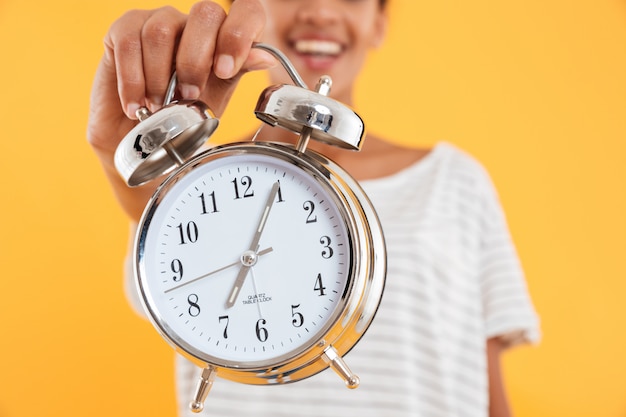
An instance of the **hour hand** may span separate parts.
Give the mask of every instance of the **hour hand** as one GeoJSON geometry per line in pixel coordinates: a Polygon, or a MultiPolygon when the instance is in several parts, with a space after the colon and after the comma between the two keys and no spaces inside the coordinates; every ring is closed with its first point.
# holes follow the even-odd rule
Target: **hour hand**
{"type": "Polygon", "coordinates": [[[236,300],[247,275],[250,268],[256,261],[257,256],[255,252],[247,251],[242,255],[241,260],[242,266],[236,278],[235,282],[228,299],[226,303],[226,307],[229,308],[233,306],[236,300]]]}

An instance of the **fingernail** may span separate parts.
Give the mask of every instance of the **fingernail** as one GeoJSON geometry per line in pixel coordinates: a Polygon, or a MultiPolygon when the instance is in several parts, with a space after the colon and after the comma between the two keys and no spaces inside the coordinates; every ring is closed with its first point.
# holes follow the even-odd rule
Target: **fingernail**
{"type": "Polygon", "coordinates": [[[135,119],[137,118],[136,113],[140,106],[138,103],[131,102],[133,103],[128,103],[126,107],[126,115],[131,119],[135,119]]]}
{"type": "Polygon", "coordinates": [[[234,58],[229,55],[220,55],[217,60],[214,70],[215,74],[220,78],[225,79],[231,78],[234,74],[233,75],[234,65],[234,58]]]}
{"type": "Polygon", "coordinates": [[[180,85],[180,91],[184,99],[193,99],[191,100],[197,99],[200,95],[200,90],[197,86],[189,84],[184,84],[184,83],[180,85]]]}

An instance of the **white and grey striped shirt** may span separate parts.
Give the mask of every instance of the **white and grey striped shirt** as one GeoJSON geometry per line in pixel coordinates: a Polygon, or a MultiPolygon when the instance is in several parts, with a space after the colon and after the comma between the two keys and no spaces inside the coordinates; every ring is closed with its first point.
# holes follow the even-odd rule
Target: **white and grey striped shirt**
{"type": "MultiPolygon", "coordinates": [[[[530,300],[518,258],[496,193],[488,175],[476,161],[451,145],[441,142],[422,160],[392,176],[361,182],[378,212],[383,227],[388,249],[388,272],[384,296],[376,317],[364,337],[346,357],[346,361],[362,381],[358,389],[348,390],[336,374],[329,370],[297,383],[271,387],[241,385],[217,378],[207,400],[203,415],[224,417],[247,416],[289,417],[326,416],[340,417],[443,416],[483,417],[488,415],[488,396],[486,360],[486,339],[496,336],[507,337],[511,344],[537,341],[539,337],[538,320],[530,300]]],[[[187,406],[194,390],[198,369],[178,356],[176,374],[181,415],[192,416],[187,406]]]]}

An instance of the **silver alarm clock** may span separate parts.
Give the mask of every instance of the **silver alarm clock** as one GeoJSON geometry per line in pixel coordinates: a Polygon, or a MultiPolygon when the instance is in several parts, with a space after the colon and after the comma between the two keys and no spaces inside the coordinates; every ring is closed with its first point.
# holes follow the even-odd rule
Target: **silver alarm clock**
{"type": "Polygon", "coordinates": [[[306,147],[311,139],[359,151],[364,133],[363,121],[351,109],[327,97],[332,81],[323,76],[314,91],[308,90],[283,53],[268,45],[253,45],[274,54],[297,84],[272,86],[263,91],[255,109],[256,116],[265,123],[294,131],[300,136],[295,144],[249,141],[216,146],[194,155],[216,128],[219,122],[201,101],[172,101],[177,80],[174,73],[164,107],[152,114],[142,108],[138,114],[141,121],[121,142],[114,157],[117,169],[131,187],[171,172],[149,200],[140,222],[134,248],[134,269],[139,296],[154,327],[176,350],[204,369],[191,403],[192,410],[200,412],[215,376],[243,383],[280,385],[305,379],[329,367],[339,374],[349,388],[357,388],[359,381],[342,357],[359,341],[373,319],[383,293],[386,271],[386,251],[382,230],[374,208],[359,184],[340,166],[306,147]]]}

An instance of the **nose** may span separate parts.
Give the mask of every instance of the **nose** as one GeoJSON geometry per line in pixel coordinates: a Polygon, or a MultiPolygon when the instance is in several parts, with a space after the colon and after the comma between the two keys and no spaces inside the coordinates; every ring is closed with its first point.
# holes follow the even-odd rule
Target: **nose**
{"type": "Polygon", "coordinates": [[[333,23],[337,21],[341,14],[341,9],[338,4],[337,0],[304,0],[299,2],[300,3],[299,8],[296,14],[296,18],[299,23],[306,23],[316,25],[323,25],[333,23]]]}

